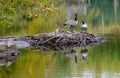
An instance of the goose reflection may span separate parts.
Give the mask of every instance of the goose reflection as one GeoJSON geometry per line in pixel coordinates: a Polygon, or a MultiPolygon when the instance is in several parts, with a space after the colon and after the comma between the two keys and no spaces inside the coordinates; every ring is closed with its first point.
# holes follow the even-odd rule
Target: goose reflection
{"type": "Polygon", "coordinates": [[[86,61],[88,54],[88,49],[84,48],[82,48],[80,52],[82,57],[82,60],[86,61]]]}
{"type": "Polygon", "coordinates": [[[74,57],[75,59],[75,63],[77,63],[77,52],[73,49],[72,49],[69,51],[64,53],[65,56],[70,57],[74,57]]]}

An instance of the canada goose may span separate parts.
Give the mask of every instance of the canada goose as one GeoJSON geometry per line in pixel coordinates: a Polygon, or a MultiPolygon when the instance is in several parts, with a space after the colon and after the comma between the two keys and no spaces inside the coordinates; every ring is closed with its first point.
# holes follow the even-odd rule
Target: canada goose
{"type": "Polygon", "coordinates": [[[78,22],[77,17],[77,13],[75,13],[75,19],[73,20],[69,20],[63,24],[65,25],[63,26],[70,26],[70,31],[73,31],[73,27],[76,26],[77,26],[78,22]]]}
{"type": "Polygon", "coordinates": [[[86,20],[82,20],[82,24],[80,28],[81,28],[81,31],[83,31],[84,29],[85,33],[88,27],[86,23],[86,20]]]}

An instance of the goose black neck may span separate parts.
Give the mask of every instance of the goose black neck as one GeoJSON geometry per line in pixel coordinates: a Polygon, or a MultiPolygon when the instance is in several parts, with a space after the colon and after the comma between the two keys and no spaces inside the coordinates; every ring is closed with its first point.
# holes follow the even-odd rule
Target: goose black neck
{"type": "Polygon", "coordinates": [[[86,19],[84,19],[83,21],[82,19],[82,24],[85,24],[86,23],[86,19]]]}
{"type": "Polygon", "coordinates": [[[75,15],[75,21],[77,21],[77,12],[75,15]]]}

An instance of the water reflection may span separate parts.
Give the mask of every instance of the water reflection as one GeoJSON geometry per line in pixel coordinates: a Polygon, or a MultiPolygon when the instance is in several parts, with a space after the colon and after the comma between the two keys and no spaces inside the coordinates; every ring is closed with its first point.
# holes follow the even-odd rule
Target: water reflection
{"type": "Polygon", "coordinates": [[[75,63],[77,63],[77,54],[78,56],[77,52],[73,49],[70,50],[70,51],[63,53],[66,55],[64,56],[70,57],[74,57],[75,59],[75,63]]]}
{"type": "MultiPolygon", "coordinates": [[[[74,58],[75,63],[78,63],[78,56],[80,55],[82,58],[81,57],[82,61],[86,61],[87,59],[88,54],[89,52],[87,48],[87,47],[91,45],[91,44],[87,44],[85,43],[87,42],[84,43],[79,46],[67,46],[69,45],[65,46],[39,46],[39,48],[31,48],[38,51],[46,52],[44,53],[52,51],[56,53],[61,53],[65,55],[66,57],[70,58],[74,58]],[[81,51],[78,51],[74,48],[77,48],[81,51]]],[[[94,44],[92,44],[92,45],[96,45],[94,44]]]]}
{"type": "MultiPolygon", "coordinates": [[[[74,57],[75,59],[75,63],[77,63],[78,62],[77,57],[78,59],[78,55],[79,51],[78,53],[74,48],[73,50],[74,47],[70,48],[66,48],[64,51],[64,55],[71,58],[74,57]]],[[[80,56],[82,57],[82,61],[86,61],[88,54],[88,50],[86,45],[84,43],[83,45],[85,46],[79,47],[80,49],[80,56]]]]}
{"type": "Polygon", "coordinates": [[[82,60],[85,61],[86,61],[88,54],[88,49],[84,48],[80,50],[82,51],[80,52],[82,57],[82,60]]]}
{"type": "Polygon", "coordinates": [[[0,66],[9,66],[14,62],[15,62],[17,58],[20,54],[19,49],[18,51],[15,47],[14,49],[14,46],[9,46],[11,47],[7,47],[7,50],[5,47],[5,50],[0,50],[0,66]]]}
{"type": "MultiPolygon", "coordinates": [[[[86,60],[87,55],[88,53],[88,49],[86,49],[86,45],[87,46],[85,42],[85,44],[83,43],[82,45],[78,46],[40,46],[37,48],[32,48],[30,49],[38,50],[44,52],[55,51],[53,52],[63,53],[66,57],[73,58],[74,56],[75,62],[76,64],[78,61],[77,56],[78,58],[78,53],[80,53],[73,48],[77,47],[81,48],[81,50],[82,60],[86,60]]],[[[20,48],[21,46],[21,44],[16,42],[17,45],[18,43],[18,46],[7,47],[6,46],[6,50],[4,50],[0,51],[0,66],[8,66],[12,64],[16,59],[20,53],[18,49],[17,49],[19,45],[20,48]]]]}
{"type": "Polygon", "coordinates": [[[58,46],[51,47],[47,47],[47,51],[45,45],[44,47],[44,52],[42,51],[42,48],[41,48],[39,52],[34,50],[21,50],[21,55],[19,59],[17,59],[15,63],[11,65],[7,68],[1,69],[2,71],[2,77],[6,76],[6,73],[9,73],[9,78],[16,78],[16,76],[19,78],[75,78],[111,78],[118,78],[120,77],[119,72],[120,74],[120,67],[119,58],[120,60],[119,53],[119,47],[120,45],[119,38],[116,43],[116,37],[115,39],[104,44],[101,44],[93,46],[83,45],[80,47],[73,46],[69,47],[65,46],[58,47],[58,46]],[[82,63],[81,61],[82,58],[82,63]],[[3,72],[4,70],[4,74],[3,72]]]}

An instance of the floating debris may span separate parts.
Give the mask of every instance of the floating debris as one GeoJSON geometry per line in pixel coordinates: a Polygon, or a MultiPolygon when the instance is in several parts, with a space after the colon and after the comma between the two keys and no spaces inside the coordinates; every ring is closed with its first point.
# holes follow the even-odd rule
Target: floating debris
{"type": "Polygon", "coordinates": [[[7,40],[12,39],[13,43],[19,48],[23,48],[30,47],[37,49],[38,49],[42,46],[51,46],[49,47],[56,46],[60,47],[63,46],[79,46],[84,44],[88,45],[86,44],[96,44],[105,42],[106,39],[104,37],[100,36],[98,36],[95,34],[90,33],[86,32],[79,32],[73,31],[73,32],[61,30],[57,30],[57,32],[48,33],[35,35],[31,36],[25,36],[9,37],[4,37],[0,38],[0,41],[4,41],[7,40]]]}

